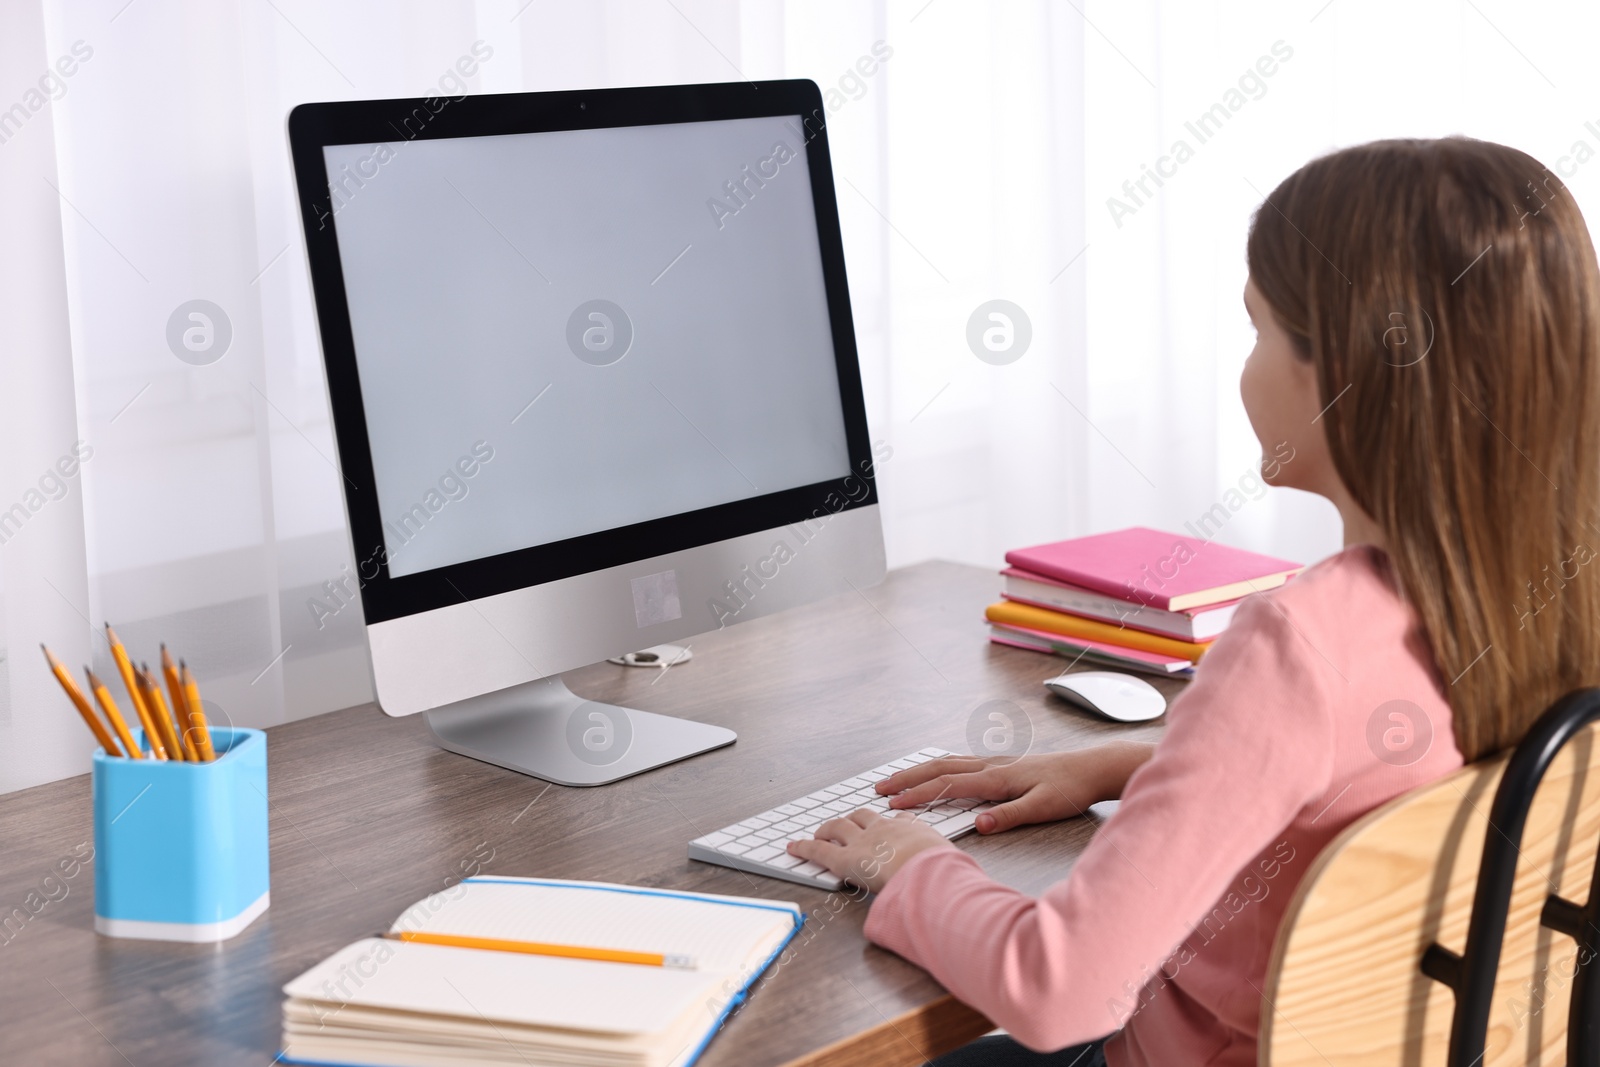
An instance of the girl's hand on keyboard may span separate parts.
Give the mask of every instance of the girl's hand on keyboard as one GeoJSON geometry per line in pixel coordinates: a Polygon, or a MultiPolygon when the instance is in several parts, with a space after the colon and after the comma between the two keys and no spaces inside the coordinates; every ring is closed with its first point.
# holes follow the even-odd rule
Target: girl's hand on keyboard
{"type": "Polygon", "coordinates": [[[1129,777],[1155,750],[1151,743],[1115,742],[1082,750],[1015,757],[950,757],[931,760],[895,774],[875,784],[879,793],[891,796],[890,808],[912,808],[941,801],[968,798],[1001,802],[977,816],[976,829],[983,834],[997,833],[1021,825],[1053,821],[1082,815],[1094,803],[1119,797],[1129,777]]]}
{"type": "Polygon", "coordinates": [[[838,877],[873,892],[879,892],[894,874],[913,856],[930,848],[948,845],[947,839],[937,830],[907,813],[887,818],[864,808],[818,826],[814,838],[791,841],[787,847],[789,854],[820,864],[838,877]]]}

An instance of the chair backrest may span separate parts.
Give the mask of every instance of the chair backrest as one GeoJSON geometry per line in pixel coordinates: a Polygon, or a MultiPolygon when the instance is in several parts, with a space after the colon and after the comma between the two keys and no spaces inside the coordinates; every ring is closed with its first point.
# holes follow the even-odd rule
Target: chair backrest
{"type": "Polygon", "coordinates": [[[1590,1004],[1600,989],[1600,964],[1587,966],[1600,942],[1595,906],[1587,907],[1600,839],[1600,734],[1592,723],[1600,713],[1600,693],[1591,690],[1569,696],[1549,710],[1516,753],[1475,764],[1394,801],[1352,824],[1316,858],[1286,911],[1270,961],[1261,1012],[1260,1063],[1274,1067],[1355,1063],[1415,1067],[1464,1063],[1553,1065],[1568,1062],[1568,1007],[1580,985],[1590,1004]],[[1482,995],[1464,995],[1471,973],[1481,976],[1482,995]],[[1569,903],[1564,909],[1550,903],[1552,896],[1569,903]]]}

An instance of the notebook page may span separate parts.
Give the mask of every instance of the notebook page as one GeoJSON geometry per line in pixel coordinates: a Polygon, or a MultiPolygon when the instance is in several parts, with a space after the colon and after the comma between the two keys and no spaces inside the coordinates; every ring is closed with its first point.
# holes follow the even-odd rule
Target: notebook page
{"type": "Polygon", "coordinates": [[[746,898],[701,896],[597,883],[471,878],[410,908],[395,923],[391,930],[436,933],[694,956],[700,969],[744,972],[760,965],[799,920],[799,909],[791,903],[746,898]]]}
{"type": "Polygon", "coordinates": [[[335,1012],[301,1000],[291,999],[284,1004],[283,1028],[284,1042],[307,1060],[348,1061],[368,1064],[388,1061],[355,1054],[356,1049],[380,1044],[421,1049],[479,1050],[484,1053],[516,1056],[521,1067],[531,1062],[583,1062],[635,1060],[663,1063],[679,1059],[684,1051],[700,1046],[720,1018],[720,1011],[691,1011],[668,1030],[649,1035],[609,1034],[560,1028],[534,1027],[503,1021],[489,1022],[478,1017],[452,1017],[343,1005],[335,1012]],[[330,1053],[336,1046],[344,1049],[341,1055],[315,1055],[313,1047],[330,1053]]]}
{"type": "Polygon", "coordinates": [[[343,1006],[379,1008],[620,1034],[657,1034],[670,1029],[688,1014],[707,1015],[724,999],[723,986],[732,976],[724,970],[684,970],[368,939],[354,943],[290,982],[284,990],[288,997],[343,1006]]]}

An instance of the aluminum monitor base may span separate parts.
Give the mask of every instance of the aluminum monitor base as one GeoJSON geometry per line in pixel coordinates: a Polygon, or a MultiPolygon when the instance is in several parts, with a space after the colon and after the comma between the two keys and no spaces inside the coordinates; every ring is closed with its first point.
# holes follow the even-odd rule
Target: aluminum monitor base
{"type": "Polygon", "coordinates": [[[735,742],[736,733],[722,727],[586,700],[571,692],[559,676],[535,681],[425,712],[423,717],[439,746],[449,751],[565,786],[582,787],[606,784],[735,742]]]}

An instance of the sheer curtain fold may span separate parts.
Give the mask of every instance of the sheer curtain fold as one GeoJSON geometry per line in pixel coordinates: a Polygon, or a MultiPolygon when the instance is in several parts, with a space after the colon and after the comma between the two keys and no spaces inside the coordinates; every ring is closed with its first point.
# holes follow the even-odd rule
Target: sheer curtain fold
{"type": "Polygon", "coordinates": [[[67,265],[62,238],[64,204],[56,192],[61,182],[57,140],[50,121],[48,98],[61,74],[53,67],[58,55],[47,51],[43,10],[25,3],[8,12],[0,44],[0,69],[17,104],[0,113],[0,200],[6,223],[0,245],[0,291],[5,306],[0,318],[0,791],[77,772],[86,766],[85,730],[69,709],[55,706],[61,698],[37,648],[43,642],[70,665],[86,661],[93,652],[88,622],[90,584],[85,552],[85,489],[99,457],[85,428],[69,325],[67,265]],[[33,713],[48,706],[55,715],[33,713]]]}

